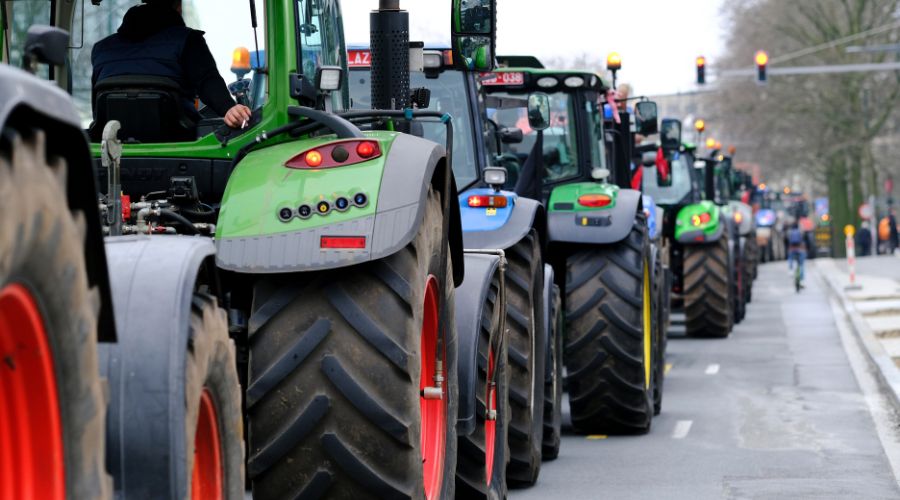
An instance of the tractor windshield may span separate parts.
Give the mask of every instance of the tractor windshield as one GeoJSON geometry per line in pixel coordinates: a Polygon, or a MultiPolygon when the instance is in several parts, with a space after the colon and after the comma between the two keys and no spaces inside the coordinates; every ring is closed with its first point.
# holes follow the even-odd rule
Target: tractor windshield
{"type": "MultiPolygon", "coordinates": [[[[70,66],[61,74],[53,75],[54,79],[69,90],[86,127],[92,120],[91,97],[92,74],[91,51],[97,42],[117,31],[126,12],[140,3],[134,0],[104,0],[95,6],[90,0],[71,0],[63,3],[45,0],[17,0],[10,2],[4,2],[9,19],[8,44],[8,60],[12,65],[21,66],[23,45],[28,27],[37,24],[50,24],[52,6],[56,7],[63,17],[56,23],[71,33],[69,60],[70,66]]],[[[230,72],[233,50],[241,45],[255,51],[253,31],[250,19],[249,4],[247,0],[183,0],[182,9],[186,26],[205,32],[204,37],[216,62],[218,71],[227,83],[236,79],[230,72]]],[[[259,50],[264,51],[265,35],[265,2],[256,2],[259,24],[259,50]]],[[[45,68],[43,76],[50,76],[45,68]]]]}
{"type": "Polygon", "coordinates": [[[644,193],[653,197],[656,203],[663,206],[670,206],[680,204],[695,188],[699,191],[699,184],[692,186],[693,180],[692,170],[693,166],[689,164],[687,155],[678,155],[670,159],[671,177],[671,185],[661,185],[655,167],[645,167],[642,185],[644,193]]]}
{"type": "MultiPolygon", "coordinates": [[[[454,118],[453,123],[454,134],[452,160],[452,167],[458,189],[461,190],[479,178],[474,145],[473,120],[468,104],[465,76],[461,71],[448,70],[440,72],[436,78],[427,77],[423,72],[413,72],[410,76],[410,88],[426,87],[432,92],[428,110],[448,113],[454,118]]],[[[371,74],[368,68],[354,68],[350,73],[351,108],[356,109],[371,109],[371,74]]],[[[423,127],[422,132],[424,137],[442,145],[446,144],[446,126],[436,122],[422,122],[423,127]]]]}
{"type": "MultiPolygon", "coordinates": [[[[550,95],[551,113],[551,126],[544,131],[543,153],[545,170],[543,174],[543,182],[548,185],[577,176],[579,172],[575,140],[577,136],[574,104],[574,100],[570,94],[560,92],[550,95]]],[[[516,144],[505,144],[502,153],[504,157],[515,157],[519,165],[523,164],[534,146],[537,136],[537,131],[531,129],[528,123],[527,112],[525,108],[512,108],[510,109],[488,109],[488,115],[500,128],[520,128],[524,134],[523,142],[516,144]]],[[[501,97],[510,95],[501,93],[491,93],[501,97]]]]}

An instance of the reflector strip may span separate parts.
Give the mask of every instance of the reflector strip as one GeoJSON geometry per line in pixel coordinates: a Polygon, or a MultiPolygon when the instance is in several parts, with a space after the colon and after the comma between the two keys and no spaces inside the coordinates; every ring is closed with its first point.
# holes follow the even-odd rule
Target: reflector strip
{"type": "Polygon", "coordinates": [[[320,241],[320,249],[364,249],[366,246],[366,236],[321,236],[320,241]]]}

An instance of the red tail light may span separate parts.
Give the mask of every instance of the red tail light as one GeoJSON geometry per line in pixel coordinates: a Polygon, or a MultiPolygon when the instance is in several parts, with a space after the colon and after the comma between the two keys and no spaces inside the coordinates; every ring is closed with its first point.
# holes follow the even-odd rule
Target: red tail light
{"type": "Polygon", "coordinates": [[[612,201],[611,197],[606,195],[600,194],[588,194],[578,197],[578,204],[587,207],[597,208],[601,207],[605,207],[611,205],[612,201]]]}
{"type": "Polygon", "coordinates": [[[473,195],[468,197],[468,206],[475,208],[503,208],[507,207],[508,201],[506,197],[501,195],[473,195]]]}
{"type": "Polygon", "coordinates": [[[700,214],[700,219],[702,223],[707,223],[711,220],[711,216],[709,213],[705,212],[700,214]]]}
{"type": "Polygon", "coordinates": [[[366,245],[366,237],[362,236],[322,236],[320,239],[320,249],[365,249],[366,245]]]}
{"type": "Polygon", "coordinates": [[[379,143],[373,140],[350,139],[326,144],[300,153],[289,160],[285,163],[285,167],[298,169],[321,168],[330,168],[351,165],[371,160],[380,157],[382,153],[379,143]]]}

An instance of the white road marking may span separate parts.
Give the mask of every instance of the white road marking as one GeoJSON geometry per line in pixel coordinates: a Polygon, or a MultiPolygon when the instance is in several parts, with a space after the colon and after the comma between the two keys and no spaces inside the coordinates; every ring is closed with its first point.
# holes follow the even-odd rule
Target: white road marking
{"type": "Polygon", "coordinates": [[[705,374],[709,375],[713,375],[718,373],[720,368],[720,364],[709,364],[705,371],[705,374]]]}
{"type": "Polygon", "coordinates": [[[893,471],[895,481],[900,485],[900,447],[897,440],[895,417],[893,407],[887,396],[881,389],[873,370],[877,370],[863,353],[860,341],[855,334],[851,331],[846,312],[839,302],[832,295],[829,300],[840,338],[855,376],[860,387],[874,422],[877,434],[893,471]]]}
{"type": "Polygon", "coordinates": [[[672,434],[672,439],[682,439],[686,437],[689,433],[692,426],[692,420],[679,420],[676,425],[672,434]]]}

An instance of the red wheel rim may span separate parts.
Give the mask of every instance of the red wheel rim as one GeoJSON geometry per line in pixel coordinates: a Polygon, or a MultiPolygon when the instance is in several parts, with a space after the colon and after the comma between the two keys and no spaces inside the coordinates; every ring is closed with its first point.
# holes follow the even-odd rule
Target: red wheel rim
{"type": "Polygon", "coordinates": [[[0,476],[0,498],[22,498],[65,499],[65,478],[63,434],[52,353],[37,303],[26,288],[17,284],[5,286],[0,293],[0,385],[0,476]]]}
{"type": "Polygon", "coordinates": [[[434,375],[437,365],[439,323],[438,318],[439,305],[438,300],[438,282],[434,276],[430,275],[426,281],[421,338],[420,405],[421,415],[421,444],[425,495],[428,500],[439,498],[443,482],[445,452],[447,391],[446,386],[446,368],[442,368],[441,374],[444,379],[442,386],[442,394],[440,399],[425,399],[424,389],[435,385],[434,375]]]}
{"type": "Polygon", "coordinates": [[[491,383],[494,378],[495,364],[495,356],[491,347],[488,354],[488,367],[487,378],[488,382],[486,390],[486,401],[489,402],[489,410],[495,410],[493,419],[485,419],[485,449],[486,471],[486,482],[489,487],[492,481],[495,452],[496,428],[496,419],[501,416],[496,412],[497,404],[496,384],[491,383]]]}
{"type": "Polygon", "coordinates": [[[223,499],[223,471],[221,455],[221,447],[216,409],[210,391],[204,388],[201,398],[196,432],[195,436],[194,463],[192,474],[192,499],[223,499]]]}

